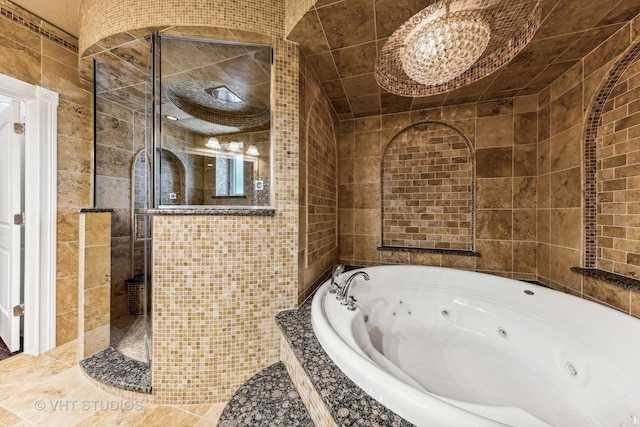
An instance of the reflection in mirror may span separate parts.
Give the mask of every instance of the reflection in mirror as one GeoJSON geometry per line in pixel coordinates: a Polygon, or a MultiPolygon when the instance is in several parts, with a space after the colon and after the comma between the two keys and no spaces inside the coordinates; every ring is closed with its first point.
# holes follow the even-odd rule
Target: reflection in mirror
{"type": "Polygon", "coordinates": [[[270,202],[270,104],[271,46],[241,44],[156,36],[160,75],[155,80],[159,95],[155,106],[160,124],[155,150],[160,156],[156,178],[160,193],[156,201],[162,207],[180,205],[241,206],[268,206],[270,202]],[[169,159],[173,155],[184,167],[184,191],[176,186],[180,183],[171,179],[175,174],[169,159]]]}

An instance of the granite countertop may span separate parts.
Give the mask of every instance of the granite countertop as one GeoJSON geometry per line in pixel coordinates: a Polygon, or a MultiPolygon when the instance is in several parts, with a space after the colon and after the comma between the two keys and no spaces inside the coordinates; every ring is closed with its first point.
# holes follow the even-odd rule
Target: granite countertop
{"type": "Polygon", "coordinates": [[[146,214],[153,215],[208,215],[212,216],[214,215],[221,216],[225,215],[230,216],[275,216],[275,209],[266,207],[215,207],[210,206],[208,207],[187,207],[171,208],[149,209],[146,214]]]}
{"type": "Polygon", "coordinates": [[[378,402],[351,381],[332,361],[322,348],[314,333],[311,323],[311,298],[298,309],[280,312],[276,316],[276,322],[284,335],[314,386],[322,397],[337,425],[342,426],[350,426],[357,425],[370,427],[397,426],[414,426],[378,402]]]}

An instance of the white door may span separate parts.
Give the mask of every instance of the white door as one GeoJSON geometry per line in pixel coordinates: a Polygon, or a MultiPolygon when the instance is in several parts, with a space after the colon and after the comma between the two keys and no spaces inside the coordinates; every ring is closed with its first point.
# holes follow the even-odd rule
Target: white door
{"type": "Polygon", "coordinates": [[[14,224],[14,215],[21,213],[23,209],[22,198],[22,158],[21,135],[14,131],[14,123],[20,123],[20,106],[18,101],[0,102],[0,168],[0,336],[11,352],[20,350],[20,316],[14,316],[13,308],[20,304],[20,292],[22,276],[21,261],[22,253],[22,226],[14,224]]]}

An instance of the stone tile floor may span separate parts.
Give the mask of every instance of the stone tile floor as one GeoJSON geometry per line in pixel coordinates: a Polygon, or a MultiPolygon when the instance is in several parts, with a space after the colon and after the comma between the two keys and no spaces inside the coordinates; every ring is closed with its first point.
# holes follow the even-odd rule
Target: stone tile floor
{"type": "Polygon", "coordinates": [[[129,357],[143,362],[148,363],[147,352],[144,339],[145,331],[147,335],[149,354],[151,357],[152,337],[151,317],[137,316],[128,315],[111,321],[111,330],[110,339],[111,345],[122,354],[129,357]]]}
{"type": "Polygon", "coordinates": [[[19,354],[0,362],[0,426],[131,426],[195,426],[199,427],[214,426],[227,402],[205,405],[158,405],[125,398],[107,392],[90,382],[81,371],[77,363],[77,343],[74,341],[38,356],[19,354]]]}

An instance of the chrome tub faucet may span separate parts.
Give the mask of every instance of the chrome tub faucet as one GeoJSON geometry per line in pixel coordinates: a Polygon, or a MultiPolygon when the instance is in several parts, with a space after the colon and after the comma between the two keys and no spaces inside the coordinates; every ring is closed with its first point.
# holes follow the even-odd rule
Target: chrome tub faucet
{"type": "Polygon", "coordinates": [[[340,291],[337,297],[338,300],[340,300],[340,304],[347,306],[347,309],[351,311],[355,310],[355,304],[356,300],[353,296],[349,296],[349,291],[351,284],[356,277],[361,276],[367,281],[371,279],[365,271],[361,271],[353,274],[348,278],[345,284],[340,291]]]}

